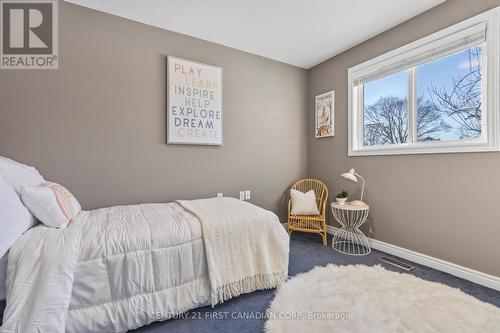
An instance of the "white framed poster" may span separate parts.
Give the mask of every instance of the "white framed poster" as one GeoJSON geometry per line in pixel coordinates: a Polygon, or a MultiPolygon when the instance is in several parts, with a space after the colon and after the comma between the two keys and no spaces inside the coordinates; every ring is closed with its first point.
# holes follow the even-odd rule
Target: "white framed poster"
{"type": "Polygon", "coordinates": [[[222,145],[223,135],[222,123],[223,119],[222,104],[222,69],[217,67],[171,56],[168,56],[167,65],[167,89],[168,93],[167,100],[167,144],[176,144],[213,145],[222,145]]]}
{"type": "Polygon", "coordinates": [[[335,115],[334,104],[335,95],[334,91],[330,91],[322,94],[315,97],[315,138],[318,138],[334,136],[334,113],[335,115]]]}

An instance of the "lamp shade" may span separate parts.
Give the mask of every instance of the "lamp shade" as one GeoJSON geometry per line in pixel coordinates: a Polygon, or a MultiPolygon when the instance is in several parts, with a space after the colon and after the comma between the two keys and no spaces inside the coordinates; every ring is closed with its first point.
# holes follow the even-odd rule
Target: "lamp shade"
{"type": "Polygon", "coordinates": [[[347,173],[344,173],[340,176],[355,183],[359,182],[358,181],[356,176],[355,175],[355,169],[351,168],[347,173]]]}

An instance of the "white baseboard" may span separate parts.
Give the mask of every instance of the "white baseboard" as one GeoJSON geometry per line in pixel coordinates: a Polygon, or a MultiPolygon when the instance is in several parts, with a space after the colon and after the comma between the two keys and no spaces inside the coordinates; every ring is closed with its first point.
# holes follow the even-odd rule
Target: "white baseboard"
{"type": "MultiPolygon", "coordinates": [[[[490,288],[495,290],[500,291],[500,277],[495,276],[488,274],[462,266],[440,259],[407,249],[378,240],[370,238],[370,242],[373,249],[395,256],[402,258],[415,263],[435,269],[490,288]]],[[[337,228],[336,228],[327,224],[327,233],[332,235],[337,228]]]]}

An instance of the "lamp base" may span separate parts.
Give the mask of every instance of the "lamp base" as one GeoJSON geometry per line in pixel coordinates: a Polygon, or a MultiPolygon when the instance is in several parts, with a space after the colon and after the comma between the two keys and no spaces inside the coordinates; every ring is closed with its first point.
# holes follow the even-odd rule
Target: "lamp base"
{"type": "Polygon", "coordinates": [[[351,205],[356,206],[366,206],[367,204],[362,201],[358,200],[354,200],[350,202],[351,205]]]}

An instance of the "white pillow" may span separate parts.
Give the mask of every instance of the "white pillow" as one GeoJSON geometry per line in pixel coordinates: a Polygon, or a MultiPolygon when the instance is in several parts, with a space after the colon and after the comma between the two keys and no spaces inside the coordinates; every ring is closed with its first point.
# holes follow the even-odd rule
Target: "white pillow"
{"type": "Polygon", "coordinates": [[[40,186],[32,187],[23,186],[21,189],[21,197],[23,202],[32,214],[39,220],[47,226],[59,228],[66,228],[68,224],[81,210],[81,206],[75,197],[65,188],[57,183],[48,182],[40,186]]]}
{"type": "Polygon", "coordinates": [[[0,157],[0,174],[8,184],[10,184],[19,195],[22,186],[38,186],[46,182],[44,179],[36,169],[32,167],[26,165],[4,157],[0,157]]]}
{"type": "Polygon", "coordinates": [[[10,185],[0,175],[0,257],[4,256],[5,254],[19,237],[26,231],[36,224],[36,221],[21,201],[18,195],[10,185]]]}
{"type": "Polygon", "coordinates": [[[294,189],[291,189],[290,193],[291,197],[292,203],[291,215],[318,215],[320,214],[317,206],[315,192],[311,190],[305,193],[294,189]]]}

